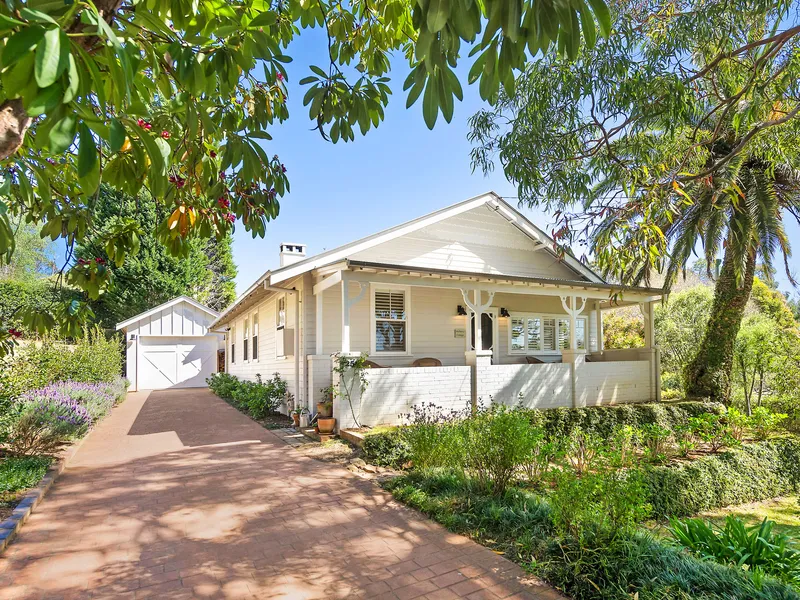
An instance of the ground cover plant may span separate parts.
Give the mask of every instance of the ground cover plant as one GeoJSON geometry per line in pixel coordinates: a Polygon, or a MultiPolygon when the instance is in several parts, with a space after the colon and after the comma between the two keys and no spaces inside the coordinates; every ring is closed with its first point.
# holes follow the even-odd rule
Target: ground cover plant
{"type": "Polygon", "coordinates": [[[5,457],[0,460],[0,522],[10,515],[24,491],[37,485],[45,474],[51,462],[50,457],[5,457]]]}

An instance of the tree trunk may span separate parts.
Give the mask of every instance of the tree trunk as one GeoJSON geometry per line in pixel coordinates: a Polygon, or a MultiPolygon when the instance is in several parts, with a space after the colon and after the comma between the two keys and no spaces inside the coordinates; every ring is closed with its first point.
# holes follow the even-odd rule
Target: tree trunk
{"type": "Polygon", "coordinates": [[[4,160],[16,153],[23,143],[25,134],[31,122],[31,117],[28,116],[23,106],[21,98],[6,100],[0,107],[0,160],[4,160]]]}
{"type": "Polygon", "coordinates": [[[737,285],[734,266],[729,246],[725,252],[722,268],[715,287],[715,295],[705,335],[696,356],[687,366],[685,371],[686,391],[689,397],[702,398],[706,397],[727,403],[730,399],[731,381],[735,342],[741,323],[745,307],[751,292],[755,271],[756,259],[755,252],[751,253],[747,260],[742,285],[737,285]]]}

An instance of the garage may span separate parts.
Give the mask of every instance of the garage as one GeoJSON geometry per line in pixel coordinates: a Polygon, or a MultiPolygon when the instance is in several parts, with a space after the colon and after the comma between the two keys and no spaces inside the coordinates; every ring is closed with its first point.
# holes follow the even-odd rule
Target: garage
{"type": "Polygon", "coordinates": [[[131,390],[157,390],[174,388],[205,387],[207,377],[217,371],[217,355],[224,347],[224,338],[222,334],[210,332],[208,327],[219,314],[187,296],[181,296],[118,324],[116,329],[124,332],[126,343],[126,376],[131,382],[131,390]]]}

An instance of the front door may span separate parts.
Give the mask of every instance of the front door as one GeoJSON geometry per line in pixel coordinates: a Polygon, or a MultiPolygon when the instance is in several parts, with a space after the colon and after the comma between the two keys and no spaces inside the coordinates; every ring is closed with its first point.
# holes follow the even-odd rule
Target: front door
{"type": "MultiPolygon", "coordinates": [[[[492,350],[493,356],[496,351],[496,329],[497,313],[496,309],[490,309],[486,312],[482,312],[481,324],[482,350],[492,350]]],[[[470,350],[475,350],[475,314],[470,312],[469,330],[470,350]]]]}

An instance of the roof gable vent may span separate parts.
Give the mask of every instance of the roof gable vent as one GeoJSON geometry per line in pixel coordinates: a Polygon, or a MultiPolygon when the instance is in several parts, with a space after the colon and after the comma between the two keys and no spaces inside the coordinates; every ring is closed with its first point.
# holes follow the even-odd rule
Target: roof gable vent
{"type": "Polygon", "coordinates": [[[307,246],[305,244],[289,243],[280,243],[280,267],[282,268],[293,264],[303,260],[306,256],[306,250],[307,246]]]}

